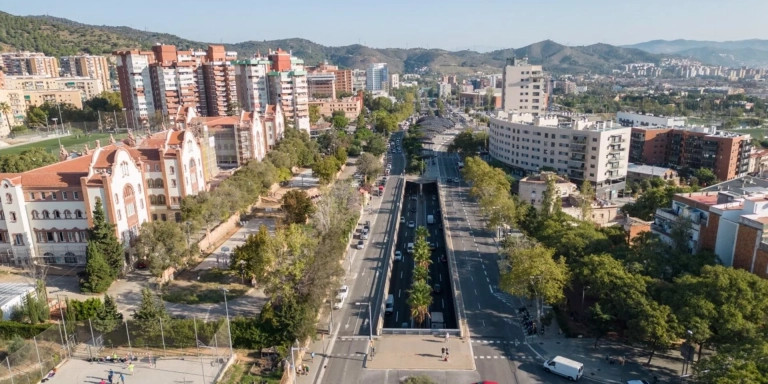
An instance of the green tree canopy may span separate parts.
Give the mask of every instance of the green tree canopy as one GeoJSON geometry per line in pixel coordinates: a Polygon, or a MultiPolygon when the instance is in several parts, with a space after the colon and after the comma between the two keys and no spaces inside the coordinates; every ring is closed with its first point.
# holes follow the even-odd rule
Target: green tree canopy
{"type": "Polygon", "coordinates": [[[85,273],[86,277],[81,282],[81,290],[85,292],[98,293],[106,292],[113,280],[113,273],[106,261],[100,247],[96,244],[94,240],[89,240],[86,249],[86,264],[85,273]]]}
{"type": "Polygon", "coordinates": [[[134,245],[134,249],[138,257],[149,261],[149,269],[154,276],[160,276],[168,268],[172,266],[181,267],[185,265],[187,250],[186,236],[179,225],[173,222],[165,221],[154,221],[144,223],[141,227],[139,235],[136,240],[134,245]]]}
{"type": "Polygon", "coordinates": [[[292,224],[305,224],[309,216],[311,216],[315,208],[312,201],[305,191],[301,190],[293,189],[284,194],[281,200],[281,206],[286,215],[286,222],[292,224]]]}

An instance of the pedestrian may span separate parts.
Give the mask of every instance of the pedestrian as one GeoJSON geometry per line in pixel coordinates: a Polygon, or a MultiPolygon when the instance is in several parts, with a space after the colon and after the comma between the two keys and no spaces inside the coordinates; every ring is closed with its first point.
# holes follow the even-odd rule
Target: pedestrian
{"type": "Polygon", "coordinates": [[[99,383],[100,384],[106,384],[106,381],[103,379],[101,379],[99,383]]]}
{"type": "Polygon", "coordinates": [[[114,372],[111,368],[108,373],[108,382],[111,384],[113,383],[113,380],[114,372]]]}
{"type": "Polygon", "coordinates": [[[450,333],[446,332],[445,337],[445,342],[447,343],[449,339],[449,334],[450,333]]]}
{"type": "Polygon", "coordinates": [[[311,359],[314,360],[315,356],[315,352],[311,352],[311,359]]]}
{"type": "Polygon", "coordinates": [[[149,354],[148,359],[148,364],[151,369],[153,365],[153,361],[152,356],[153,355],[149,354]]]}
{"type": "Polygon", "coordinates": [[[120,373],[120,378],[121,384],[125,384],[125,379],[123,373],[120,373]]]}
{"type": "Polygon", "coordinates": [[[135,367],[133,363],[134,362],[130,362],[128,365],[129,374],[132,376],[133,376],[134,367],[135,367]]]}

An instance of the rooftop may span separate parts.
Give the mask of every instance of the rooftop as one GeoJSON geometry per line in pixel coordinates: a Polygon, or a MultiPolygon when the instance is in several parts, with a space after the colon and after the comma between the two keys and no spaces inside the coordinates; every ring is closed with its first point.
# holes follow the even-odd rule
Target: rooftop
{"type": "Polygon", "coordinates": [[[629,162],[627,171],[632,172],[649,175],[658,175],[660,176],[673,169],[669,168],[656,166],[635,164],[629,162]]]}
{"type": "Polygon", "coordinates": [[[19,297],[19,296],[27,294],[35,289],[34,285],[26,283],[0,283],[0,305],[2,305],[19,297]]]}
{"type": "Polygon", "coordinates": [[[756,177],[748,176],[737,178],[717,184],[702,189],[701,192],[722,191],[727,191],[739,195],[749,195],[768,192],[768,180],[756,177]]]}

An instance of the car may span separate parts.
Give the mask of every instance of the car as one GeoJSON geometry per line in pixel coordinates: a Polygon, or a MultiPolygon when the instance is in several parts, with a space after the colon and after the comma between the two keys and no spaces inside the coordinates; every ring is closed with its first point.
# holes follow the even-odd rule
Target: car
{"type": "Polygon", "coordinates": [[[441,262],[447,262],[447,258],[445,254],[444,253],[441,257],[441,262]]]}
{"type": "Polygon", "coordinates": [[[441,292],[441,285],[439,283],[435,283],[433,287],[433,293],[438,294],[442,293],[441,292]]]}
{"type": "Polygon", "coordinates": [[[412,194],[414,195],[411,195],[410,199],[415,201],[416,199],[417,201],[417,197],[416,194],[412,194]]]}
{"type": "Polygon", "coordinates": [[[415,226],[415,222],[412,220],[408,222],[408,227],[410,228],[414,228],[415,226]]]}
{"type": "Polygon", "coordinates": [[[370,237],[369,236],[368,232],[363,232],[362,234],[361,232],[360,239],[365,240],[366,240],[370,237]]]}
{"type": "Polygon", "coordinates": [[[457,183],[461,182],[459,181],[461,180],[457,177],[452,179],[454,180],[453,181],[457,183]]]}
{"type": "Polygon", "coordinates": [[[433,250],[437,248],[438,246],[437,242],[430,242],[429,245],[430,250],[433,250]]]}
{"type": "Polygon", "coordinates": [[[356,248],[360,250],[364,248],[364,242],[363,240],[359,240],[356,246],[356,248]]]}
{"type": "Polygon", "coordinates": [[[339,309],[343,306],[343,302],[344,302],[348,295],[349,289],[347,285],[343,285],[337,292],[334,303],[334,307],[335,309],[339,309]]]}
{"type": "Polygon", "coordinates": [[[402,261],[402,252],[398,250],[399,251],[395,251],[394,258],[395,261],[402,261]]]}
{"type": "Polygon", "coordinates": [[[400,223],[402,224],[406,223],[404,222],[406,221],[404,216],[401,216],[400,223]]]}

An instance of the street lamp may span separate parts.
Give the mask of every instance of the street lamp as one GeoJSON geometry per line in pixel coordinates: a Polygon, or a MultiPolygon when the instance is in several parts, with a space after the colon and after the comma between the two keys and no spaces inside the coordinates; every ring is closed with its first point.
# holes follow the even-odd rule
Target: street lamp
{"type": "Polygon", "coordinates": [[[53,120],[54,124],[54,132],[56,135],[57,131],[57,124],[58,118],[54,118],[50,119],[53,120]]]}
{"type": "MultiPolygon", "coordinates": [[[[292,345],[291,350],[291,363],[293,371],[293,383],[295,384],[297,379],[298,371],[297,373],[297,368],[295,362],[294,355],[294,351],[300,351],[304,349],[305,348],[297,347],[293,347],[292,345]]],[[[295,344],[297,345],[300,343],[296,339],[295,344]]]]}
{"type": "Polygon", "coordinates": [[[227,292],[229,291],[225,288],[222,288],[225,304],[225,309],[227,325],[230,349],[230,357],[234,355],[233,351],[233,347],[230,322],[228,311],[227,292]]]}
{"type": "MultiPolygon", "coordinates": [[[[127,128],[128,128],[127,119],[127,110],[126,108],[122,108],[122,109],[124,116],[124,123],[126,127],[127,128]]],[[[116,123],[117,125],[117,122],[116,123]]]]}

